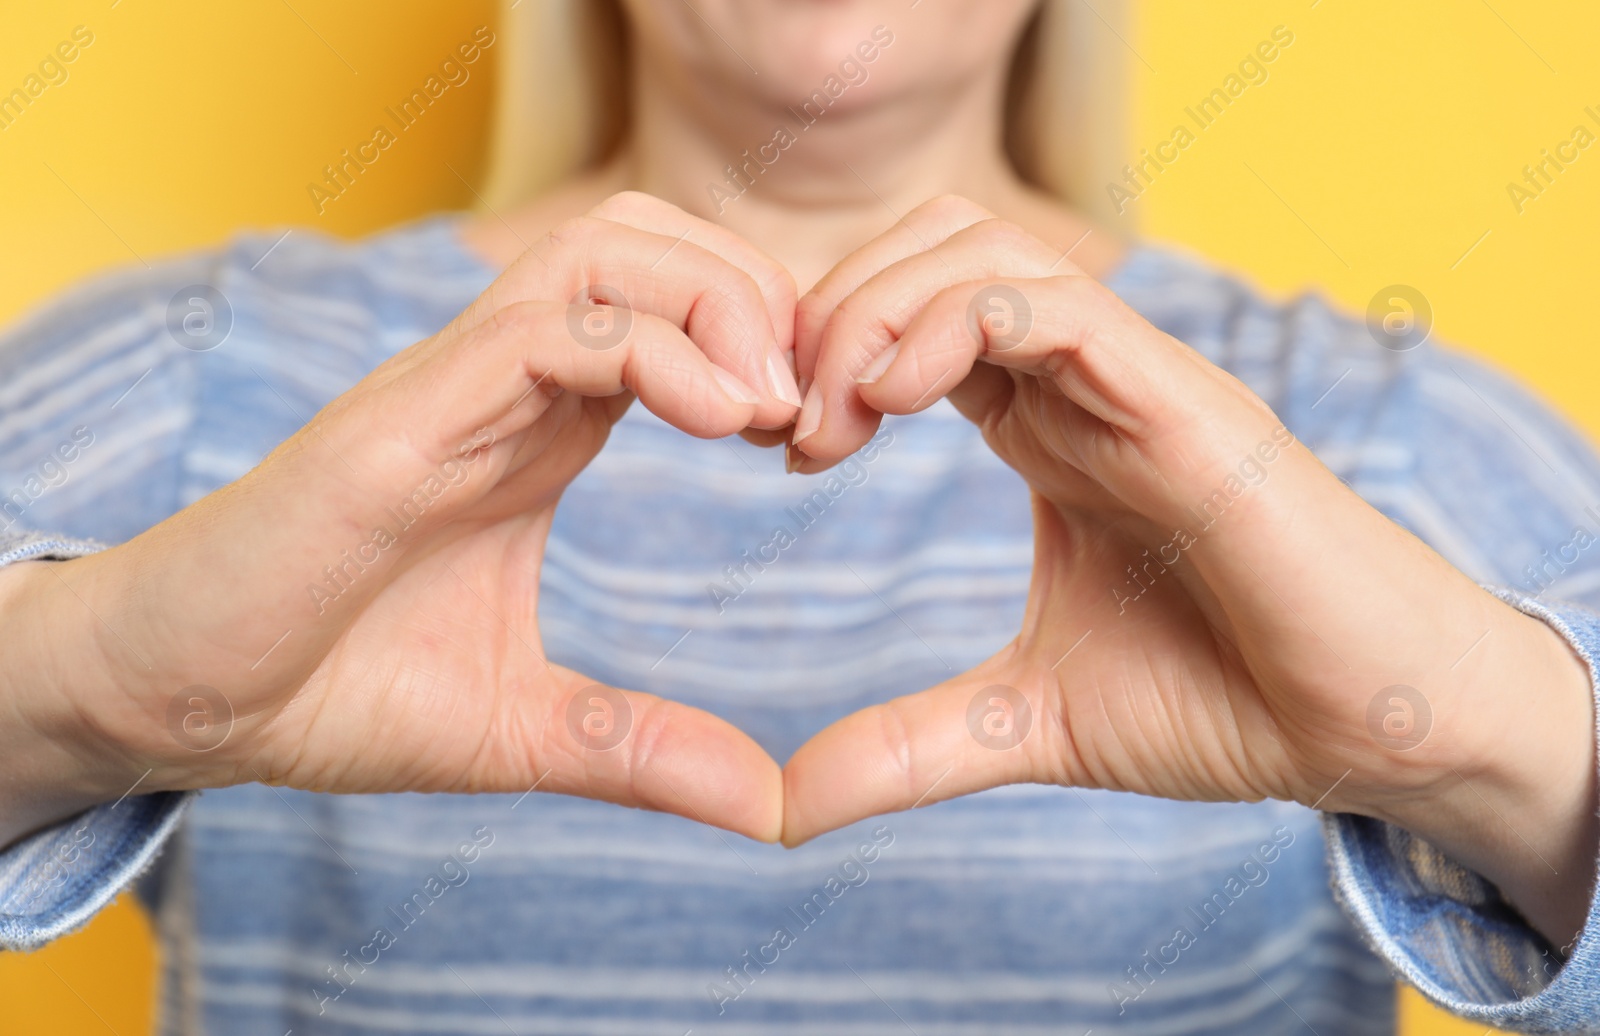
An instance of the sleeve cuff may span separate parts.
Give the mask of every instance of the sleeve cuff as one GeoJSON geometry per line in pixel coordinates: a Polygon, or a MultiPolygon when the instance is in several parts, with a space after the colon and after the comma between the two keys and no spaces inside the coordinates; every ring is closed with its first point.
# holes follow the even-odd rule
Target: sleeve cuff
{"type": "MultiPolygon", "coordinates": [[[[1323,820],[1334,892],[1369,944],[1400,976],[1448,1011],[1477,1022],[1511,1030],[1543,1033],[1600,1031],[1600,902],[1592,898],[1584,928],[1566,956],[1524,921],[1493,884],[1402,829],[1371,818],[1345,814],[1325,814],[1323,820]]],[[[1518,592],[1491,587],[1489,592],[1528,615],[1541,619],[1563,636],[1590,668],[1592,691],[1600,647],[1600,615],[1574,605],[1541,602],[1518,592]]]]}
{"type": "Polygon", "coordinates": [[[0,948],[18,950],[33,949],[81,927],[151,866],[197,792],[164,792],[129,797],[116,804],[99,806],[23,839],[0,854],[0,948]]]}
{"type": "Polygon", "coordinates": [[[28,531],[10,531],[0,528],[0,567],[22,561],[47,559],[66,560],[95,553],[105,549],[105,545],[94,540],[78,539],[28,531]]]}

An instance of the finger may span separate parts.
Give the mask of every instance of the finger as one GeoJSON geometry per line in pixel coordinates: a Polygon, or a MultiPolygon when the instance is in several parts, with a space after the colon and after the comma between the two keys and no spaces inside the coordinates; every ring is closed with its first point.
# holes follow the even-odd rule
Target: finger
{"type": "Polygon", "coordinates": [[[772,843],[781,834],[783,806],[782,773],[774,760],[744,732],[710,713],[655,696],[590,682],[580,674],[560,670],[566,686],[558,698],[529,703],[527,722],[541,732],[526,740],[519,724],[508,725],[508,742],[485,756],[523,761],[506,772],[486,772],[479,778],[502,790],[518,792],[537,783],[538,790],[569,794],[674,814],[772,843]]]}
{"type": "MultiPolygon", "coordinates": [[[[579,398],[632,392],[657,415],[692,435],[719,438],[745,426],[755,404],[731,397],[722,372],[678,328],[660,318],[636,314],[625,338],[611,349],[597,350],[578,345],[567,332],[569,306],[546,302],[523,302],[508,306],[454,341],[437,342],[374,375],[322,411],[257,469],[219,494],[227,500],[275,499],[274,521],[263,526],[257,506],[212,506],[204,534],[179,521],[157,534],[218,544],[247,541],[255,545],[248,558],[233,551],[220,560],[201,550],[173,550],[197,586],[247,585],[259,587],[261,609],[278,614],[307,615],[305,581],[281,578],[283,572],[318,573],[331,564],[355,564],[339,552],[375,529],[403,525],[407,543],[470,508],[501,481],[517,448],[518,437],[554,405],[568,406],[579,398]],[[554,401],[544,390],[553,384],[566,392],[554,401]]],[[[312,609],[299,633],[320,645],[336,635],[349,615],[382,587],[406,551],[382,549],[359,566],[364,574],[333,610],[312,609]]],[[[271,671],[280,661],[273,656],[260,671],[262,678],[298,675],[271,671]]]]}
{"type": "MultiPolygon", "coordinates": [[[[625,191],[612,196],[591,211],[589,215],[694,243],[719,256],[752,277],[765,299],[774,334],[774,346],[763,361],[760,379],[750,382],[786,406],[799,407],[801,400],[793,369],[794,316],[797,298],[797,285],[787,268],[734,232],[691,214],[670,203],[643,192],[625,191]]],[[[776,416],[762,410],[751,422],[755,429],[784,428],[792,421],[793,413],[785,410],[776,416]]]]}
{"type": "MultiPolygon", "coordinates": [[[[928,302],[899,338],[899,349],[879,380],[863,387],[865,401],[891,414],[920,409],[944,389],[934,386],[939,370],[972,366],[1024,372],[1006,416],[1032,426],[1022,440],[1046,446],[1051,456],[1008,457],[1037,489],[1062,482],[1065,471],[1077,470],[1127,508],[1165,529],[1162,551],[1184,561],[1228,607],[1230,622],[1271,639],[1305,637],[1315,614],[1315,647],[1341,662],[1330,643],[1370,642],[1369,616],[1326,613],[1331,586],[1353,601],[1376,586],[1351,583],[1368,575],[1378,580],[1415,562],[1419,545],[1345,486],[1291,434],[1266,403],[1234,378],[1182,343],[1154,328],[1101,284],[1081,275],[952,286],[928,302]],[[1003,287],[1025,302],[1032,324],[1020,337],[1017,325],[970,334],[964,315],[974,290],[983,298],[1003,287]],[[1059,398],[1041,390],[1054,385],[1059,398]]],[[[958,391],[964,410],[1004,401],[990,380],[988,400],[964,383],[958,391]]]]}
{"type": "Polygon", "coordinates": [[[687,240],[716,254],[751,277],[766,300],[777,346],[786,361],[793,347],[797,288],[793,277],[786,267],[739,235],[721,226],[693,215],[670,203],[643,192],[625,191],[612,196],[591,211],[590,215],[673,238],[687,240]]]}
{"type": "MultiPolygon", "coordinates": [[[[880,419],[879,411],[863,400],[858,379],[873,377],[882,361],[921,309],[939,292],[955,284],[1004,275],[1027,277],[1042,274],[1057,260],[1049,247],[1014,225],[997,219],[986,219],[953,232],[937,249],[918,252],[897,260],[868,277],[835,307],[820,339],[813,378],[796,424],[795,443],[804,454],[828,465],[848,455],[870,439],[880,419]]],[[[926,373],[931,386],[927,403],[935,401],[966,376],[957,356],[955,364],[940,364],[926,373]]]]}
{"type": "Polygon", "coordinates": [[[936,249],[954,233],[982,220],[993,218],[993,213],[960,196],[947,195],[930,200],[910,211],[891,228],[852,252],[837,264],[800,299],[795,313],[795,351],[797,367],[807,385],[813,377],[824,331],[837,306],[871,277],[893,264],[910,256],[936,249]]]}
{"type": "Polygon", "coordinates": [[[1195,465],[1195,432],[1231,424],[1254,433],[1270,415],[1264,404],[1185,345],[1155,329],[1105,287],[1083,274],[1028,280],[982,280],[949,286],[927,301],[898,336],[879,377],[858,387],[864,402],[888,414],[924,409],[945,393],[960,394],[959,404],[981,422],[987,409],[1011,402],[1003,383],[974,364],[1022,372],[1038,382],[1029,416],[1041,438],[1061,446],[1070,461],[1111,488],[1148,504],[1151,490],[1169,494],[1197,478],[1201,484],[1213,474],[1207,464],[1195,465]],[[1159,452],[1173,457],[1165,472],[1147,462],[1159,452]],[[1052,397],[1061,397],[1072,406],[1049,403],[1052,397]],[[1133,452],[1147,461],[1130,466],[1133,452]]]}
{"type": "MultiPolygon", "coordinates": [[[[774,394],[771,379],[777,345],[767,301],[758,283],[746,272],[714,252],[691,241],[593,217],[570,220],[551,231],[551,243],[530,251],[504,272],[445,332],[459,332],[489,318],[496,310],[520,301],[543,300],[579,304],[602,303],[615,309],[655,315],[683,329],[714,363],[757,391],[762,400],[752,420],[762,427],[776,427],[792,420],[794,394],[780,381],[788,402],[774,394]]],[[[574,339],[599,350],[611,347],[626,316],[617,312],[611,322],[602,313],[575,319],[569,331],[574,339]]]]}
{"type": "Polygon", "coordinates": [[[1022,689],[995,683],[973,671],[924,691],[858,711],[830,725],[801,746],[784,767],[785,809],[782,841],[791,847],[866,817],[905,810],[1007,784],[1053,779],[1049,753],[1059,750],[1046,733],[1052,724],[1040,713],[1046,697],[1040,689],[1022,689]]]}
{"type": "Polygon", "coordinates": [[[722,437],[743,429],[758,404],[754,391],[719,367],[693,340],[667,319],[624,309],[606,317],[617,322],[596,348],[587,337],[569,333],[573,320],[610,307],[589,307],[530,301],[505,306],[467,335],[419,354],[413,364],[363,403],[363,410],[403,416],[423,455],[433,455],[487,417],[501,417],[502,437],[537,420],[551,403],[548,392],[532,390],[553,387],[587,397],[606,397],[629,391],[659,417],[683,431],[702,438],[722,437]]]}

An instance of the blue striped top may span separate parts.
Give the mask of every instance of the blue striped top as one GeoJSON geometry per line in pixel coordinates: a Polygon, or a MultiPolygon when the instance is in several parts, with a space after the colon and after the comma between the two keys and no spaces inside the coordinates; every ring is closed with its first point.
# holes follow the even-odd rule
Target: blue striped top
{"type": "MultiPolygon", "coordinates": [[[[168,1033],[329,1033],[838,1034],[1385,1033],[1394,1029],[1393,970],[1458,1012],[1502,1026],[1577,1033],[1600,1025],[1600,957],[1587,936],[1564,966],[1485,882],[1399,829],[1286,804],[1195,804],[1057,787],[1015,786],[861,823],[791,852],[676,819],[553,794],[332,796],[249,785],[195,795],[135,794],[34,835],[0,854],[0,945],[31,948],[74,928],[132,883],[156,912],[163,949],[162,1030],[168,1033]]],[[[728,717],[781,761],[821,726],[865,704],[921,689],[986,658],[1017,631],[1033,556],[1027,490],[952,407],[892,420],[842,477],[785,475],[779,452],[682,436],[636,405],[564,498],[549,541],[540,618],[549,654],[596,679],[676,698],[728,717]]],[[[28,315],[0,338],[0,562],[75,555],[126,539],[237,477],[387,356],[442,327],[497,275],[461,246],[456,217],[435,217],[353,244],[306,232],[240,236],[219,250],[99,278],[28,315]],[[220,291],[232,320],[225,341],[207,352],[183,348],[168,328],[168,300],[194,283],[220,291]]],[[[1555,626],[1586,656],[1600,643],[1600,553],[1570,549],[1576,526],[1599,533],[1600,465],[1587,445],[1537,400],[1482,364],[1431,345],[1397,354],[1314,296],[1280,302],[1173,250],[1138,246],[1108,282],[1154,323],[1246,381],[1337,474],[1469,574],[1555,626]]]]}

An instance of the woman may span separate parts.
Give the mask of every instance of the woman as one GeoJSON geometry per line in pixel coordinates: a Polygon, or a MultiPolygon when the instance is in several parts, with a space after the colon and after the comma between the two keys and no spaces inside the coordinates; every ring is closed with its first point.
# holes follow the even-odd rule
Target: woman
{"type": "MultiPolygon", "coordinates": [[[[1386,962],[1456,1012],[1503,1026],[1574,1033],[1595,1026],[1592,884],[1596,854],[1593,651],[1600,622],[1580,605],[1487,589],[1568,540],[1600,470],[1581,441],[1515,388],[1465,358],[1373,334],[1310,300],[1276,306],[1191,260],[1114,239],[1024,180],[1001,131],[1010,83],[1038,44],[1035,4],[627,3],[630,128],[611,157],[514,210],[421,222],[358,244],[264,238],[82,290],[13,329],[1,353],[10,537],[2,544],[6,942],[30,947],[72,928],[142,872],[167,945],[164,1023],[170,1032],[543,1031],[1386,1032],[1394,1025],[1386,962]]],[[[1561,585],[1592,585],[1580,555],[1561,585]]]]}

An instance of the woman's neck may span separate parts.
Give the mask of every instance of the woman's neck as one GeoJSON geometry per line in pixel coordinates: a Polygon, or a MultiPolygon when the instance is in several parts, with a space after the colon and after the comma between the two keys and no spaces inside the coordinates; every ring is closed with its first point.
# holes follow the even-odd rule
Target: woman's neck
{"type": "Polygon", "coordinates": [[[701,84],[675,82],[645,58],[635,68],[631,134],[614,159],[514,211],[477,220],[466,230],[467,243],[495,264],[506,265],[552,226],[620,190],[643,190],[735,231],[789,267],[803,292],[849,252],[889,228],[915,205],[942,194],[961,194],[1058,247],[1092,275],[1104,275],[1119,261],[1124,246],[1058,201],[1021,181],[1003,152],[1000,114],[1004,85],[1000,72],[938,95],[919,91],[852,105],[847,89],[832,106],[770,105],[751,95],[715,96],[701,84]]]}

